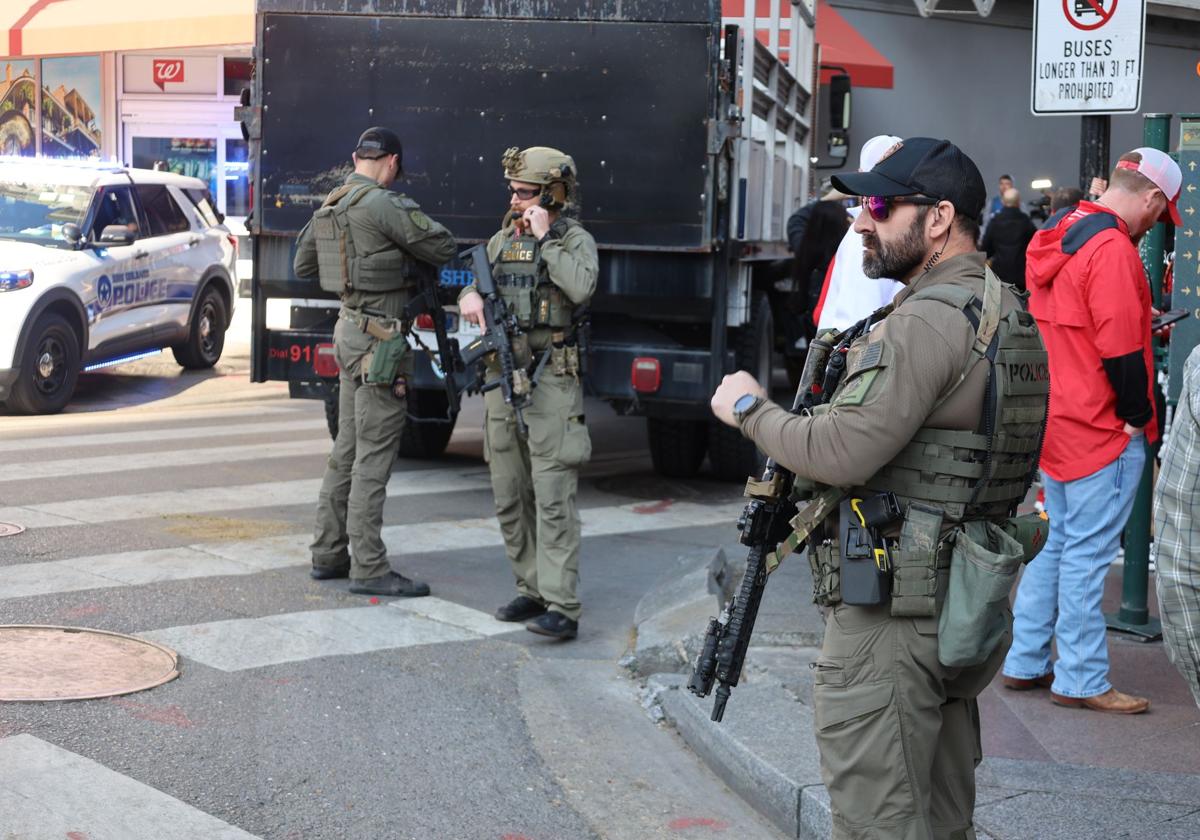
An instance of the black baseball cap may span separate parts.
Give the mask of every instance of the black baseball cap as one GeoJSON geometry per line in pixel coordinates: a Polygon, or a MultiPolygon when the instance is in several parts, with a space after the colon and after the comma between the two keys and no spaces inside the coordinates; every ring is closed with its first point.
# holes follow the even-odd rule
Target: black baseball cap
{"type": "Polygon", "coordinates": [[[924,137],[906,139],[892,147],[869,172],[840,174],[832,177],[833,185],[844,194],[858,196],[903,196],[922,195],[951,202],[959,214],[976,219],[981,215],[986,199],[986,188],[981,174],[975,163],[950,141],[924,137]]]}
{"type": "Polygon", "coordinates": [[[393,154],[402,156],[402,146],[399,136],[394,132],[384,127],[376,126],[367,129],[360,137],[355,152],[356,156],[363,159],[376,159],[393,154]]]}

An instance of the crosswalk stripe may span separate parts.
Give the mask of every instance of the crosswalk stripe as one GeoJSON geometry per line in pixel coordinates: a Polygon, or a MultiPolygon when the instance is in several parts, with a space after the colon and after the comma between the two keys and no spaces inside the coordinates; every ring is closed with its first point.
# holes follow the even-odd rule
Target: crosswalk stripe
{"type": "MultiPolygon", "coordinates": [[[[177,440],[192,441],[216,437],[229,438],[245,435],[270,435],[276,438],[290,433],[317,430],[328,430],[325,421],[315,418],[274,422],[234,423],[226,425],[196,426],[152,429],[105,433],[32,437],[21,439],[0,440],[0,452],[31,451],[46,449],[89,448],[98,450],[104,447],[123,445],[136,445],[177,440]]],[[[327,447],[330,441],[326,438],[327,447]]]]}
{"type": "MultiPolygon", "coordinates": [[[[0,508],[0,522],[16,523],[30,530],[49,527],[62,527],[119,522],[170,515],[176,516],[270,507],[315,505],[321,482],[318,478],[294,480],[108,496],[0,508]]],[[[486,466],[456,467],[394,472],[386,489],[389,498],[431,494],[491,490],[491,483],[486,466]]],[[[644,452],[614,453],[609,458],[595,459],[585,469],[585,476],[594,477],[628,469],[631,463],[644,459],[644,452]]]]}
{"type": "Polygon", "coordinates": [[[25,733],[0,739],[0,787],[6,792],[0,799],[0,837],[27,840],[61,840],[65,837],[92,840],[129,840],[133,838],[153,838],[157,840],[258,840],[255,836],[222,821],[164,793],[88,759],[25,733]]]}
{"type": "Polygon", "coordinates": [[[11,465],[0,471],[0,482],[18,481],[65,477],[77,477],[147,469],[164,469],[187,466],[227,464],[265,459],[328,454],[332,445],[326,436],[285,442],[179,449],[169,451],[113,454],[81,458],[41,461],[11,465]]]}
{"type": "Polygon", "coordinates": [[[158,403],[142,406],[123,406],[119,409],[101,410],[85,412],[67,412],[59,415],[15,416],[0,416],[0,439],[11,439],[24,433],[39,439],[60,429],[108,425],[117,425],[126,428],[139,424],[178,424],[183,421],[198,420],[207,421],[223,417],[259,418],[266,416],[301,416],[306,407],[287,401],[286,395],[272,394],[261,400],[246,400],[208,404],[166,405],[158,403]]]}
{"type": "MultiPolygon", "coordinates": [[[[125,552],[0,567],[0,600],[94,589],[102,589],[225,575],[248,575],[272,569],[309,564],[309,534],[292,534],[264,538],[192,545],[174,548],[125,552]]],[[[609,536],[733,522],[743,506],[740,502],[709,505],[685,502],[651,504],[639,503],[580,510],[584,537],[609,536]]],[[[413,523],[384,527],[382,534],[390,554],[403,555],[500,547],[504,543],[495,518],[413,523]]],[[[450,616],[438,615],[437,619],[455,623],[450,616]]]]}
{"type": "MultiPolygon", "coordinates": [[[[439,643],[478,640],[483,636],[469,629],[435,620],[413,611],[373,606],[299,612],[246,619],[235,619],[142,632],[140,636],[171,647],[185,657],[227,672],[329,656],[362,654],[376,651],[439,643]]],[[[509,624],[508,632],[521,628],[509,624]]]]}

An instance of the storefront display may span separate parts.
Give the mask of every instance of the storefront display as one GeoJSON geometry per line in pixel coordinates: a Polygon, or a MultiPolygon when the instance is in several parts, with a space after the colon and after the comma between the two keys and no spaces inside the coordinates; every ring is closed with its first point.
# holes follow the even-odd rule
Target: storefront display
{"type": "Polygon", "coordinates": [[[210,192],[215,196],[217,192],[216,176],[217,172],[217,145],[215,139],[203,138],[187,138],[133,137],[131,165],[136,168],[155,169],[198,178],[208,183],[210,192]]]}

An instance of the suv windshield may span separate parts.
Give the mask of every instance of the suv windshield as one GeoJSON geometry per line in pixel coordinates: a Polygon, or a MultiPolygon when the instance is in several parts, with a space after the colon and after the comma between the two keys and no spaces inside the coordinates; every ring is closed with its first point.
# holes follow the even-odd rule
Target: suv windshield
{"type": "Polygon", "coordinates": [[[59,184],[42,181],[0,180],[0,238],[30,241],[62,248],[71,247],[62,232],[63,224],[72,223],[82,226],[92,195],[92,188],[87,186],[59,184]]]}

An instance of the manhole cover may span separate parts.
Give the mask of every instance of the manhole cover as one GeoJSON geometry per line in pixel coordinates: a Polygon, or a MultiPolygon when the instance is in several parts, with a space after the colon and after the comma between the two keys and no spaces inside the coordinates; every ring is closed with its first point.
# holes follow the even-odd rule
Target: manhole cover
{"type": "Polygon", "coordinates": [[[179,675],[177,654],[166,647],[130,636],[98,630],[51,626],[12,625],[0,627],[0,701],[54,701],[91,699],[133,693],[163,684],[179,675]]]}
{"type": "Polygon", "coordinates": [[[16,524],[0,522],[0,537],[12,536],[22,533],[25,529],[24,527],[16,524]]]}

